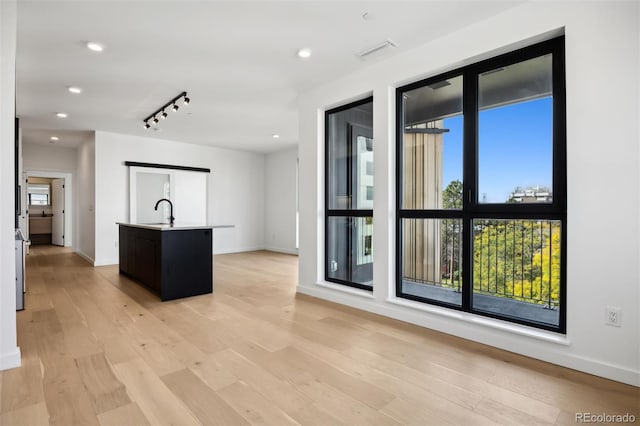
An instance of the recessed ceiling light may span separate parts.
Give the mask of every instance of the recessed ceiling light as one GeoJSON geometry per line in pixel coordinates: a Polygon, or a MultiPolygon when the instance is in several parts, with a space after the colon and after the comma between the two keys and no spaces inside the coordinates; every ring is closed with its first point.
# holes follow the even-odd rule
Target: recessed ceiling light
{"type": "Polygon", "coordinates": [[[311,50],[308,48],[301,48],[297,53],[297,55],[301,58],[309,58],[311,55],[311,50]]]}
{"type": "Polygon", "coordinates": [[[55,136],[51,136],[50,139],[52,141],[58,141],[59,139],[59,137],[55,136]]]}
{"type": "Polygon", "coordinates": [[[56,113],[56,115],[58,118],[67,118],[68,116],[68,114],[63,112],[60,112],[56,113]]]}
{"type": "Polygon", "coordinates": [[[97,52],[101,52],[104,50],[104,46],[96,42],[88,42],[86,45],[87,48],[93,51],[97,52]]]}
{"type": "Polygon", "coordinates": [[[280,135],[278,134],[272,134],[272,138],[276,139],[280,138],[280,135]]]}
{"type": "Polygon", "coordinates": [[[78,94],[82,93],[82,89],[78,87],[73,86],[69,86],[71,87],[68,87],[68,91],[74,94],[78,94]]]}

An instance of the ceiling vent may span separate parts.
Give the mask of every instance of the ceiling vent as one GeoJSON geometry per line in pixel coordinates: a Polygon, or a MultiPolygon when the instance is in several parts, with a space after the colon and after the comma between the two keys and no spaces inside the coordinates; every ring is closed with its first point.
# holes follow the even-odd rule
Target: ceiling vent
{"type": "Polygon", "coordinates": [[[383,42],[374,46],[370,47],[359,52],[358,55],[361,59],[365,59],[369,56],[375,53],[387,48],[391,47],[395,48],[399,45],[390,39],[388,39],[383,42]]]}

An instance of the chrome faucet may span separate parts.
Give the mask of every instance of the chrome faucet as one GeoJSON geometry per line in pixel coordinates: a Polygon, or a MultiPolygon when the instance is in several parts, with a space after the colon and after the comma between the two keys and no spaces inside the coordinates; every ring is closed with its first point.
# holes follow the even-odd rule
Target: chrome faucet
{"type": "Polygon", "coordinates": [[[170,225],[173,225],[175,219],[173,215],[173,206],[172,202],[169,199],[163,198],[156,202],[154,209],[157,211],[158,209],[158,204],[159,206],[160,202],[165,201],[169,203],[170,207],[170,215],[169,219],[170,221],[170,225]]]}

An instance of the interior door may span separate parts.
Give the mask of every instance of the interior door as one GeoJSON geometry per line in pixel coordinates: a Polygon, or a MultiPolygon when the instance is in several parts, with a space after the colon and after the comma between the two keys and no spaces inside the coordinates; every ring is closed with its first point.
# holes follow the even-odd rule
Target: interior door
{"type": "Polygon", "coordinates": [[[52,219],[52,244],[60,246],[64,246],[64,208],[65,202],[64,179],[54,179],[51,183],[51,203],[53,216],[52,219]]]}

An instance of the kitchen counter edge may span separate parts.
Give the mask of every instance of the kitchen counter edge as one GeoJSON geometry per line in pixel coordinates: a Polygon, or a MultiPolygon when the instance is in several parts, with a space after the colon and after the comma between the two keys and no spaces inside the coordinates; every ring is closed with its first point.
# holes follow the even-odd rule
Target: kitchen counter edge
{"type": "Polygon", "coordinates": [[[167,224],[140,224],[136,223],[116,222],[117,225],[140,228],[156,230],[161,231],[184,230],[211,229],[226,228],[230,228],[235,226],[233,225],[214,225],[192,224],[184,224],[178,223],[173,225],[167,224]]]}

